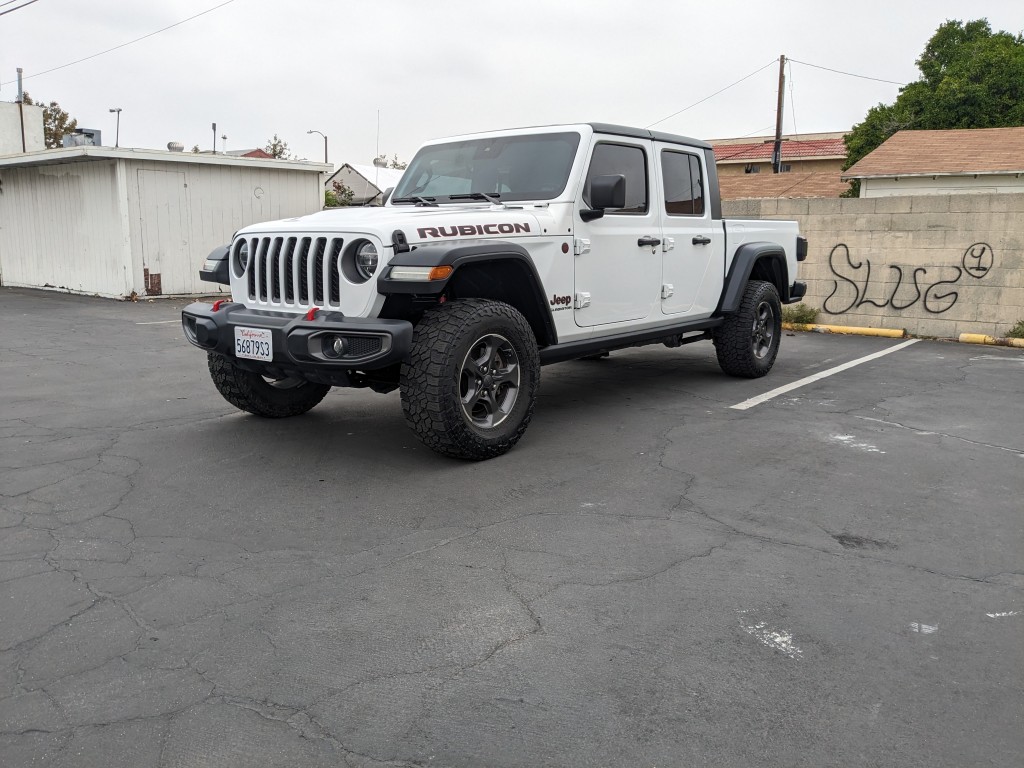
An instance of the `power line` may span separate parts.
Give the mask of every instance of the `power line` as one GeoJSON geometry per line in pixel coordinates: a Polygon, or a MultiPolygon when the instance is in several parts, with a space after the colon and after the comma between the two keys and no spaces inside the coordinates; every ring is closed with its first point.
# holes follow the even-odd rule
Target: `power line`
{"type": "MultiPolygon", "coordinates": [[[[39,0],[28,0],[21,5],[5,11],[0,12],[0,16],[8,14],[21,9],[38,1],[39,0]]],[[[0,6],[10,4],[10,2],[1,4],[0,6]]],[[[9,0],[12,2],[15,0],[9,0]]]]}
{"type": "Polygon", "coordinates": [[[907,83],[894,81],[851,73],[801,61],[792,59],[788,59],[789,61],[811,67],[839,74],[857,78],[897,85],[906,87],[907,83]]]}
{"type": "Polygon", "coordinates": [[[752,77],[775,63],[775,59],[765,65],[725,87],[678,111],[666,117],[647,125],[646,128],[650,128],[671,118],[683,113],[725,91],[752,77]]]}
{"type": "MultiPolygon", "coordinates": [[[[217,5],[187,18],[137,38],[97,53],[44,71],[23,76],[22,80],[43,75],[90,60],[141,41],[205,15],[234,2],[234,0],[226,0],[217,5]]],[[[1,85],[8,85],[17,81],[7,81],[1,85]]]]}
{"type": "Polygon", "coordinates": [[[6,7],[4,6],[10,5],[16,2],[20,2],[22,0],[5,0],[4,2],[0,2],[0,7],[6,7]]]}

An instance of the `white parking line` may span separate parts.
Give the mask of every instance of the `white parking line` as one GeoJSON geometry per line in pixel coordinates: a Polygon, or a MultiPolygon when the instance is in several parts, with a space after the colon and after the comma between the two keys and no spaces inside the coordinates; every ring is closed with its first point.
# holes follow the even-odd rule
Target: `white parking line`
{"type": "Polygon", "coordinates": [[[159,321],[137,322],[134,324],[139,325],[165,324],[174,323],[181,323],[180,319],[173,319],[171,320],[159,321]]]}
{"type": "Polygon", "coordinates": [[[897,345],[820,372],[754,397],[729,407],[733,409],[745,410],[770,400],[778,396],[862,364],[895,352],[917,342],[919,339],[912,339],[897,345]]]}

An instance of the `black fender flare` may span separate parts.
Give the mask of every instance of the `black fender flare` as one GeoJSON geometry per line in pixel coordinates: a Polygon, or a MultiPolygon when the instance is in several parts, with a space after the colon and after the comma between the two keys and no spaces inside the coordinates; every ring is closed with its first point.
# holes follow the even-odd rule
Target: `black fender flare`
{"type": "Polygon", "coordinates": [[[521,309],[536,333],[540,346],[557,343],[557,336],[550,307],[543,294],[543,284],[528,251],[520,244],[499,240],[480,240],[455,243],[420,245],[408,251],[397,253],[377,278],[377,291],[386,296],[397,294],[440,295],[459,280],[459,271],[489,263],[502,263],[520,270],[527,283],[519,297],[528,305],[521,309]],[[454,269],[448,277],[432,280],[395,280],[389,277],[394,267],[427,267],[450,266],[454,269]]]}
{"type": "Polygon", "coordinates": [[[738,311],[747,284],[756,264],[765,259],[774,278],[771,282],[775,284],[783,304],[789,299],[789,288],[788,271],[785,249],[777,243],[765,242],[753,242],[741,245],[737,250],[726,278],[721,300],[716,314],[730,314],[738,311]]]}

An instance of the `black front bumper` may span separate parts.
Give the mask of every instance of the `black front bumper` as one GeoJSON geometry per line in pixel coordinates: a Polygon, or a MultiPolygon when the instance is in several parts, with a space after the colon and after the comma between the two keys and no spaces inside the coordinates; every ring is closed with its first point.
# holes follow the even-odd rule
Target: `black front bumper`
{"type": "Polygon", "coordinates": [[[376,370],[400,363],[407,355],[411,345],[413,326],[409,321],[378,318],[349,318],[338,312],[318,311],[313,316],[250,309],[239,303],[219,302],[218,304],[194,303],[182,309],[182,327],[187,340],[202,349],[231,358],[241,368],[272,377],[290,376],[338,386],[349,385],[351,372],[376,370]],[[237,357],[235,351],[236,327],[267,329],[272,333],[273,360],[265,361],[237,357]],[[333,341],[340,336],[343,352],[334,352],[333,341]]]}

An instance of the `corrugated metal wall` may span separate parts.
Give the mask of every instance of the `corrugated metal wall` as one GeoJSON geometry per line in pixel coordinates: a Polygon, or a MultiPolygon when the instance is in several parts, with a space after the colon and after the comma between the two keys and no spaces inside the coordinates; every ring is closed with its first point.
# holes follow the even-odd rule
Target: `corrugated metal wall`
{"type": "Polygon", "coordinates": [[[237,229],[253,223],[302,215],[322,209],[322,176],[314,171],[151,160],[112,159],[3,169],[0,202],[0,280],[6,285],[56,288],[111,297],[178,294],[216,292],[217,286],[199,281],[197,273],[209,251],[226,243],[237,229]]]}
{"type": "Polygon", "coordinates": [[[0,275],[4,285],[57,288],[106,296],[121,296],[131,292],[134,279],[126,231],[121,220],[117,178],[117,160],[99,161],[5,169],[0,204],[0,275]]]}

